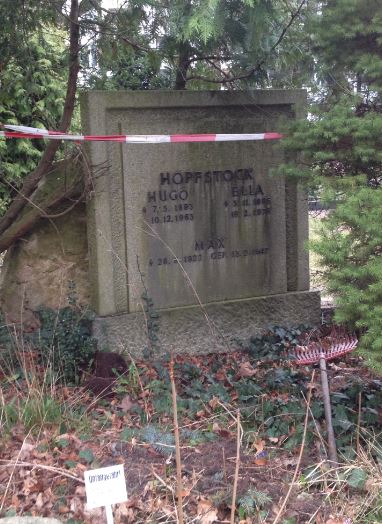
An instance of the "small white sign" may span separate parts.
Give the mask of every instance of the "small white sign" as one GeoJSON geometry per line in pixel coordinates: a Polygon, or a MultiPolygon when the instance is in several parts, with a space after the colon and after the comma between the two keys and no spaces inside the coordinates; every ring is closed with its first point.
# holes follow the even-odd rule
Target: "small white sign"
{"type": "Polygon", "coordinates": [[[124,502],[128,499],[127,495],[125,477],[123,464],[85,471],[84,473],[85,485],[87,499],[87,505],[88,509],[92,509],[103,506],[106,506],[119,503],[124,502]]]}

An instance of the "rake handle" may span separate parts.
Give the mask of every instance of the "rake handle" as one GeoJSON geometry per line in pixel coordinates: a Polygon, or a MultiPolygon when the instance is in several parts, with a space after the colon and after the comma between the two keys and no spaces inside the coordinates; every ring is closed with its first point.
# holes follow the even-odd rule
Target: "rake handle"
{"type": "Polygon", "coordinates": [[[320,366],[320,371],[322,388],[324,405],[326,423],[328,439],[328,452],[329,458],[333,466],[338,465],[338,459],[336,447],[336,442],[333,428],[329,386],[328,380],[326,363],[325,356],[321,355],[319,360],[320,366]]]}

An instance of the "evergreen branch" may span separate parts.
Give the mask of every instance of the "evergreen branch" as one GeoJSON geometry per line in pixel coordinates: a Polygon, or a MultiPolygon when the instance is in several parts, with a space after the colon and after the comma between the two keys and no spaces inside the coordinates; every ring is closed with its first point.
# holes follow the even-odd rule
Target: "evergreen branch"
{"type": "Polygon", "coordinates": [[[294,13],[292,13],[289,21],[280,34],[277,40],[270,49],[267,56],[259,61],[258,63],[247,72],[240,75],[232,75],[229,77],[218,79],[209,78],[202,75],[194,75],[186,77],[186,81],[194,80],[198,80],[218,84],[225,84],[233,82],[240,80],[249,79],[264,66],[268,57],[273,53],[280,44],[284,38],[289,29],[300,14],[302,8],[307,0],[302,0],[297,9],[294,13]]]}
{"type": "Polygon", "coordinates": [[[151,49],[137,43],[128,38],[123,36],[119,36],[120,39],[125,43],[132,47],[133,49],[138,50],[142,50],[146,52],[149,52],[154,50],[156,49],[151,49]]]}

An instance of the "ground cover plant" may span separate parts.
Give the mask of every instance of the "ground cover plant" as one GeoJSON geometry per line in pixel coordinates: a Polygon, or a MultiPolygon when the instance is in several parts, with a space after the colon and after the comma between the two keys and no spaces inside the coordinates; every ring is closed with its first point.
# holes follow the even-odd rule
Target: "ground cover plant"
{"type": "MultiPolygon", "coordinates": [[[[233,485],[237,489],[234,522],[332,523],[357,522],[380,522],[382,505],[380,490],[382,484],[380,432],[382,422],[381,381],[365,368],[357,355],[350,355],[329,365],[332,392],[333,418],[341,464],[338,468],[329,468],[327,462],[320,382],[316,376],[311,388],[312,367],[295,366],[291,357],[293,348],[304,334],[303,328],[291,330],[275,328],[266,335],[252,338],[250,344],[238,346],[236,351],[228,354],[191,357],[175,356],[174,367],[182,469],[182,499],[185,522],[230,522],[233,485]],[[236,473],[238,432],[240,463],[236,473]],[[299,462],[302,440],[304,448],[299,462]]],[[[168,358],[142,362],[130,360],[126,373],[115,381],[114,393],[101,400],[82,387],[63,383],[45,367],[41,366],[32,349],[18,343],[18,357],[23,373],[13,374],[2,365],[1,415],[0,499],[1,515],[50,515],[72,523],[105,522],[102,509],[87,511],[85,504],[83,470],[124,462],[129,500],[115,507],[115,522],[180,522],[176,507],[176,473],[172,397],[168,358]]]]}

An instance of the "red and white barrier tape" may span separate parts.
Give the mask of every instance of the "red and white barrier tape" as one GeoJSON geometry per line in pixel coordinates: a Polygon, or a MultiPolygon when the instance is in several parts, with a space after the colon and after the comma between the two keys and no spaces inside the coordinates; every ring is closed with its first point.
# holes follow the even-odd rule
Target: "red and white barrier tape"
{"type": "Polygon", "coordinates": [[[264,140],[275,140],[280,139],[284,136],[279,133],[264,133],[242,134],[185,134],[163,135],[76,135],[23,126],[11,125],[4,125],[5,131],[0,131],[0,137],[9,138],[26,138],[30,139],[41,138],[57,140],[86,141],[104,141],[126,143],[148,144],[159,143],[176,143],[199,142],[247,141],[264,140]]]}

